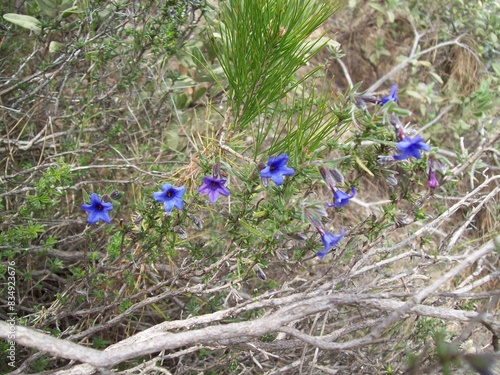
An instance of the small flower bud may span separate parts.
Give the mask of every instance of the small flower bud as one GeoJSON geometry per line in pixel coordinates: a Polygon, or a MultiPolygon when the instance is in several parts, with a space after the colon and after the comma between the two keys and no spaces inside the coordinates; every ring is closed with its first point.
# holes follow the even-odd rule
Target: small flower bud
{"type": "Polygon", "coordinates": [[[389,156],[379,155],[377,158],[377,163],[382,165],[391,163],[395,161],[394,157],[393,156],[389,156]]]}
{"type": "Polygon", "coordinates": [[[115,199],[114,200],[118,199],[123,195],[122,192],[116,190],[114,191],[110,194],[111,199],[115,199]]]}
{"type": "Polygon", "coordinates": [[[392,174],[385,177],[385,178],[388,184],[393,185],[391,186],[396,186],[398,183],[398,181],[394,174],[392,174]]]}
{"type": "Polygon", "coordinates": [[[213,169],[213,178],[220,179],[220,163],[218,162],[214,164],[213,169]]]}
{"type": "Polygon", "coordinates": [[[430,170],[428,176],[428,186],[430,189],[434,189],[438,187],[439,185],[439,184],[436,177],[436,173],[432,170],[430,170]]]}
{"type": "Polygon", "coordinates": [[[266,280],[267,278],[266,274],[263,271],[260,266],[256,265],[253,269],[256,275],[262,280],[266,280]]]}
{"type": "Polygon", "coordinates": [[[434,189],[438,187],[439,185],[438,181],[437,180],[436,173],[435,171],[437,166],[442,167],[443,165],[441,162],[431,157],[428,160],[427,166],[428,176],[428,186],[430,189],[434,189]]]}
{"type": "Polygon", "coordinates": [[[373,104],[377,104],[379,100],[375,97],[371,95],[361,95],[357,97],[356,96],[355,100],[358,99],[364,102],[368,102],[373,104]]]}
{"type": "Polygon", "coordinates": [[[342,175],[339,171],[335,169],[331,170],[326,168],[326,167],[321,166],[323,167],[319,167],[319,171],[322,177],[325,182],[334,193],[336,186],[337,182],[339,184],[343,184],[344,180],[342,175]]]}
{"type": "Polygon", "coordinates": [[[110,196],[106,194],[102,196],[101,201],[106,203],[110,201],[110,196]]]}
{"type": "Polygon", "coordinates": [[[402,141],[404,139],[405,135],[404,129],[402,124],[400,121],[398,116],[392,113],[389,117],[389,121],[391,125],[392,125],[398,141],[402,141]]]}
{"type": "Polygon", "coordinates": [[[288,255],[284,252],[281,250],[275,250],[275,252],[278,258],[281,260],[285,261],[289,259],[288,255]]]}
{"type": "Polygon", "coordinates": [[[355,97],[354,100],[356,107],[360,109],[361,110],[366,111],[367,109],[366,102],[360,97],[355,97]]]}
{"type": "Polygon", "coordinates": [[[201,219],[197,216],[193,216],[195,215],[191,216],[191,219],[196,226],[201,230],[203,229],[203,223],[201,219]]]}
{"type": "Polygon", "coordinates": [[[187,234],[183,229],[178,226],[177,226],[173,228],[173,231],[177,234],[178,234],[181,239],[187,239],[187,234]]]}
{"type": "Polygon", "coordinates": [[[319,215],[317,211],[312,208],[305,208],[304,211],[304,215],[306,218],[314,228],[318,231],[325,231],[324,226],[321,221],[321,216],[323,215],[319,215]]]}
{"type": "Polygon", "coordinates": [[[330,171],[334,179],[336,180],[337,184],[342,185],[344,184],[344,178],[341,172],[337,169],[330,169],[330,171]]]}

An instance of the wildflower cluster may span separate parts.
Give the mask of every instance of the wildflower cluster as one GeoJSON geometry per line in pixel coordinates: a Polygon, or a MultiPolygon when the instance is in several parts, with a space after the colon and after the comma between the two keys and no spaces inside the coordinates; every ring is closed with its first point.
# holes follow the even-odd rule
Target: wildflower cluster
{"type": "MultiPolygon", "coordinates": [[[[319,171],[324,181],[331,191],[333,196],[333,203],[326,202],[322,208],[305,208],[304,213],[306,218],[319,234],[324,247],[324,249],[316,254],[321,259],[342,240],[346,231],[341,227],[338,236],[327,231],[321,221],[320,216],[327,216],[324,207],[331,208],[341,208],[347,205],[356,195],[356,190],[352,185],[349,191],[344,191],[339,186],[344,186],[344,179],[341,173],[335,169],[329,169],[322,166],[319,171]]],[[[421,136],[415,134],[410,130],[405,129],[397,115],[390,113],[389,121],[393,128],[397,141],[396,148],[399,153],[391,156],[379,156],[379,163],[385,163],[405,160],[411,158],[422,159],[422,152],[428,152],[430,147],[421,136]]],[[[262,185],[267,189],[271,180],[277,186],[283,185],[286,177],[295,175],[295,169],[288,167],[289,157],[286,153],[281,155],[271,156],[266,164],[259,164],[260,178],[262,185]]],[[[211,175],[203,177],[202,182],[197,191],[201,195],[207,195],[210,203],[216,203],[220,196],[228,197],[231,193],[226,184],[228,180],[221,176],[219,163],[215,163],[211,175]]],[[[186,191],[186,186],[175,187],[167,182],[161,186],[161,191],[151,194],[154,200],[162,204],[167,215],[171,215],[174,208],[184,210],[184,195],[186,191]]],[[[109,212],[113,207],[108,198],[101,200],[95,192],[90,197],[90,204],[85,204],[80,207],[88,213],[88,223],[94,225],[100,220],[110,224],[109,212]]],[[[358,107],[366,109],[367,102],[380,106],[384,106],[391,102],[397,103],[399,99],[397,93],[397,86],[393,85],[389,95],[381,98],[365,95],[354,98],[358,107]]],[[[439,185],[436,176],[436,170],[441,170],[441,163],[429,156],[428,161],[428,187],[434,189],[439,185]]]]}
{"type": "MultiPolygon", "coordinates": [[[[268,189],[270,179],[277,186],[284,185],[285,177],[295,175],[295,170],[287,166],[289,159],[287,153],[276,156],[271,156],[266,165],[259,165],[261,182],[268,189]]],[[[222,196],[230,196],[230,191],[226,186],[227,180],[221,177],[220,164],[216,163],[213,168],[212,175],[203,177],[201,186],[197,189],[200,195],[208,195],[209,202],[214,203],[222,196]]],[[[186,186],[176,187],[169,183],[164,183],[159,191],[152,194],[153,199],[162,204],[167,215],[171,215],[174,208],[184,210],[184,195],[186,191],[186,186]]],[[[343,183],[343,178],[339,171],[331,170],[321,167],[320,172],[333,194],[333,204],[325,203],[325,207],[343,207],[357,194],[353,186],[349,195],[336,186],[343,183]]],[[[90,197],[90,204],[84,204],[80,207],[89,213],[87,221],[91,226],[101,220],[109,224],[111,221],[108,213],[113,209],[112,204],[105,199],[101,200],[95,192],[90,197]]],[[[334,248],[344,236],[344,228],[340,229],[340,235],[334,235],[328,232],[319,221],[311,221],[312,225],[319,233],[325,249],[316,254],[321,260],[330,249],[334,248]]]]}
{"type": "MultiPolygon", "coordinates": [[[[422,155],[421,152],[426,152],[430,151],[430,146],[425,142],[423,137],[419,135],[412,129],[405,129],[397,115],[392,112],[389,116],[389,121],[394,131],[397,141],[396,148],[399,153],[391,156],[380,155],[377,161],[381,164],[390,163],[396,161],[402,161],[410,158],[421,159],[422,155]]],[[[394,84],[389,95],[381,98],[377,98],[369,95],[362,95],[355,98],[355,103],[358,108],[365,110],[367,109],[366,103],[369,102],[380,106],[384,106],[390,102],[397,103],[399,98],[397,94],[397,85],[394,84]]],[[[433,190],[439,185],[436,177],[435,168],[436,162],[433,158],[428,158],[428,187],[433,190]]]]}

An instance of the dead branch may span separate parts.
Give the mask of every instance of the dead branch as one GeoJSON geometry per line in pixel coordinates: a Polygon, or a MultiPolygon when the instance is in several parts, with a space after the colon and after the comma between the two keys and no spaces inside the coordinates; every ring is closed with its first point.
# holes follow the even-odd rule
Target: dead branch
{"type": "MultiPolygon", "coordinates": [[[[458,275],[473,263],[495,250],[495,242],[491,240],[430,285],[422,289],[406,302],[392,299],[383,294],[369,294],[335,293],[324,295],[319,292],[295,294],[287,297],[255,301],[211,314],[159,324],[115,344],[102,351],[95,350],[66,340],[54,338],[47,334],[22,326],[17,326],[15,340],[18,344],[47,352],[58,357],[76,360],[93,366],[79,366],[80,374],[93,374],[96,368],[109,368],[127,360],[163,351],[198,345],[212,345],[223,342],[227,345],[232,342],[251,342],[260,336],[278,331],[284,332],[320,349],[329,350],[343,350],[352,349],[384,340],[382,332],[397,321],[411,314],[468,322],[474,321],[483,322],[498,331],[498,324],[492,315],[488,314],[423,305],[422,302],[449,280],[458,275]],[[289,324],[315,314],[325,312],[343,306],[354,306],[365,309],[374,309],[390,314],[367,335],[361,338],[343,342],[332,342],[323,340],[329,336],[316,337],[287,326],[289,324]],[[224,318],[237,316],[241,312],[260,308],[277,309],[269,314],[255,320],[224,324],[215,324],[224,318]],[[206,325],[200,328],[189,329],[206,325]]],[[[9,338],[9,324],[0,321],[0,337],[9,338]]],[[[500,237],[495,240],[500,241],[500,237]]]]}

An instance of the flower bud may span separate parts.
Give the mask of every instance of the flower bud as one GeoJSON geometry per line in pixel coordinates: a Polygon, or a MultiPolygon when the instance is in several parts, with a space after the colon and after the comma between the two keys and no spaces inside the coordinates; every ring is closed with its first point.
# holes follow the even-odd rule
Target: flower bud
{"type": "Polygon", "coordinates": [[[393,185],[391,186],[396,186],[398,183],[398,181],[394,174],[391,174],[385,177],[385,178],[388,184],[393,185]]]}
{"type": "Polygon", "coordinates": [[[378,103],[378,99],[374,96],[370,95],[361,95],[357,97],[356,96],[355,101],[358,99],[363,102],[368,102],[373,104],[377,104],[378,103]]]}
{"type": "Polygon", "coordinates": [[[437,182],[436,174],[435,170],[438,165],[438,163],[440,167],[444,165],[440,162],[431,157],[428,160],[427,164],[428,178],[428,186],[430,189],[434,189],[438,187],[439,185],[438,180],[437,182]]]}
{"type": "Polygon", "coordinates": [[[267,278],[266,274],[263,271],[260,266],[256,265],[253,269],[256,275],[262,280],[266,280],[267,278]]]}
{"type": "Polygon", "coordinates": [[[195,215],[191,216],[191,219],[196,226],[201,230],[203,229],[203,223],[201,219],[197,216],[193,216],[195,215]]]}
{"type": "Polygon", "coordinates": [[[275,252],[277,256],[280,260],[285,261],[289,259],[288,255],[284,252],[281,250],[275,250],[275,252]]]}
{"type": "Polygon", "coordinates": [[[436,173],[432,170],[430,170],[428,176],[428,186],[430,189],[434,189],[438,187],[439,185],[439,184],[436,177],[436,173]]]}
{"type": "Polygon", "coordinates": [[[178,226],[177,226],[173,228],[173,231],[177,234],[178,234],[181,239],[187,239],[187,234],[183,229],[178,226]]]}
{"type": "Polygon", "coordinates": [[[394,162],[395,160],[393,156],[389,156],[379,155],[377,158],[377,163],[381,165],[388,164],[394,162]]]}
{"type": "Polygon", "coordinates": [[[341,173],[336,169],[331,169],[333,170],[327,169],[328,168],[321,166],[323,167],[319,167],[319,171],[322,176],[322,177],[325,182],[334,193],[337,184],[343,184],[344,180],[344,179],[341,173]]]}
{"type": "Polygon", "coordinates": [[[389,117],[389,121],[390,123],[393,127],[398,141],[402,141],[404,139],[405,135],[404,129],[402,124],[400,121],[398,116],[392,113],[389,117]]]}
{"type": "Polygon", "coordinates": [[[355,97],[354,99],[356,107],[360,109],[361,110],[366,111],[367,109],[367,107],[365,101],[360,97],[355,97]]]}

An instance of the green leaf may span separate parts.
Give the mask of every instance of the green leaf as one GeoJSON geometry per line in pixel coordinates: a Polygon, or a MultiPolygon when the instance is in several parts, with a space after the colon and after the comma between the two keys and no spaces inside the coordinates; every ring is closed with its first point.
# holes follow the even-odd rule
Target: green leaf
{"type": "Polygon", "coordinates": [[[51,41],[49,45],[49,52],[53,53],[57,52],[63,48],[64,46],[64,44],[56,41],[51,41]]]}
{"type": "Polygon", "coordinates": [[[380,5],[372,3],[370,3],[370,7],[371,7],[376,10],[380,12],[384,12],[384,8],[380,5]]]}
{"type": "Polygon", "coordinates": [[[74,4],[74,0],[37,0],[41,11],[46,15],[52,18],[58,17],[58,16],[62,17],[66,17],[75,12],[77,8],[74,4]]]}
{"type": "Polygon", "coordinates": [[[166,135],[165,146],[170,149],[174,150],[178,148],[179,144],[179,140],[178,129],[167,130],[166,135]]]}
{"type": "Polygon", "coordinates": [[[387,15],[389,19],[390,23],[394,23],[395,19],[395,16],[393,12],[389,10],[387,13],[387,15]]]}
{"type": "Polygon", "coordinates": [[[191,78],[187,76],[183,75],[180,75],[171,87],[171,89],[180,89],[192,87],[196,86],[196,82],[191,78]]]}
{"type": "Polygon", "coordinates": [[[176,108],[181,109],[183,109],[187,107],[189,100],[189,99],[186,94],[182,93],[178,94],[175,94],[173,97],[174,103],[175,101],[176,108]]]}
{"type": "Polygon", "coordinates": [[[411,115],[411,111],[409,111],[409,110],[397,107],[398,108],[394,108],[394,113],[400,116],[409,116],[411,115]]]}
{"type": "Polygon", "coordinates": [[[441,84],[445,84],[444,83],[440,75],[436,73],[431,71],[431,72],[428,73],[435,79],[435,80],[441,84]]]}
{"type": "Polygon", "coordinates": [[[41,22],[37,19],[31,16],[23,15],[12,13],[8,13],[3,15],[3,17],[6,21],[10,22],[27,29],[37,32],[41,32],[41,22]]]}
{"type": "Polygon", "coordinates": [[[417,64],[427,67],[428,67],[432,66],[431,62],[424,60],[419,60],[418,59],[417,64]]]}
{"type": "Polygon", "coordinates": [[[207,88],[203,86],[193,92],[192,97],[192,102],[196,102],[198,100],[206,93],[207,89],[207,88]]]}
{"type": "Polygon", "coordinates": [[[66,18],[72,15],[73,14],[75,14],[79,13],[78,7],[76,6],[72,6],[72,7],[65,9],[61,14],[61,18],[66,18]]]}

